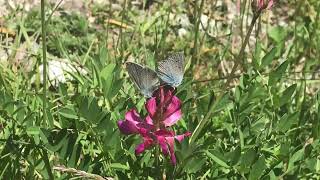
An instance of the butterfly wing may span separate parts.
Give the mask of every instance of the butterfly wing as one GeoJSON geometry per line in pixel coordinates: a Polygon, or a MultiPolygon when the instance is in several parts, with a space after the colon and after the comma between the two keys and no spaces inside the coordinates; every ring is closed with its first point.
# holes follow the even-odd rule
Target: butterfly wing
{"type": "Polygon", "coordinates": [[[157,71],[157,73],[161,80],[165,82],[167,84],[171,86],[176,87],[180,85],[182,81],[184,72],[184,56],[183,52],[178,52],[180,53],[174,53],[168,56],[168,58],[162,61],[158,62],[157,71]]]}
{"type": "Polygon", "coordinates": [[[147,97],[151,97],[153,93],[158,87],[160,84],[158,77],[156,73],[156,72],[149,68],[141,66],[141,65],[135,63],[129,62],[126,63],[126,68],[129,74],[129,75],[133,81],[139,89],[143,95],[147,97]]]}

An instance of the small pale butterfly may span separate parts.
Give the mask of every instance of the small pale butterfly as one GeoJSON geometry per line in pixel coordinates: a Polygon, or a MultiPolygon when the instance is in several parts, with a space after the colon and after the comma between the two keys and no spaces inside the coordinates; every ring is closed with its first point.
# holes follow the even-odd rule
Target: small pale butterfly
{"type": "Polygon", "coordinates": [[[160,83],[159,79],[156,72],[153,70],[147,67],[144,67],[136,63],[131,62],[127,62],[126,64],[126,68],[128,72],[130,77],[139,89],[142,94],[146,97],[152,97],[153,92],[159,87],[160,83]]]}
{"type": "Polygon", "coordinates": [[[157,69],[157,73],[159,77],[164,83],[169,85],[173,87],[176,87],[180,85],[183,79],[184,69],[184,56],[183,52],[177,52],[179,53],[174,53],[168,56],[167,59],[158,62],[157,69]]]}

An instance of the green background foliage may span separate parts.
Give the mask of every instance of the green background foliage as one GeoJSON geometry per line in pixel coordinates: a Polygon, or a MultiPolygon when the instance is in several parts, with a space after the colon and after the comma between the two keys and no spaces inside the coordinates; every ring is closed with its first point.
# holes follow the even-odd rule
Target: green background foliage
{"type": "Polygon", "coordinates": [[[221,4],[202,1],[183,2],[178,0],[151,4],[147,9],[136,7],[129,2],[119,3],[120,9],[114,9],[111,4],[103,6],[95,5],[90,6],[91,16],[95,18],[93,23],[81,13],[62,10],[51,4],[46,4],[46,32],[48,62],[63,58],[76,70],[64,73],[72,78],[64,82],[48,82],[49,87],[46,93],[46,109],[43,109],[43,88],[39,66],[42,61],[41,49],[32,53],[33,42],[41,42],[41,24],[40,7],[36,7],[24,14],[18,16],[19,8],[4,17],[7,26],[16,32],[12,43],[6,44],[8,36],[1,34],[1,48],[10,50],[14,53],[8,58],[8,62],[0,65],[0,179],[68,179],[80,175],[70,172],[57,171],[55,167],[73,168],[93,174],[118,179],[161,179],[164,175],[168,179],[308,179],[320,177],[320,96],[319,92],[320,38],[319,18],[320,6],[318,1],[280,1],[270,10],[266,10],[258,20],[248,46],[244,53],[244,61],[240,62],[235,58],[240,49],[241,42],[234,49],[233,38],[239,38],[239,42],[243,41],[247,26],[246,18],[252,15],[251,9],[241,1],[241,12],[234,12],[236,16],[234,22],[216,21],[215,26],[205,28],[201,20],[201,14],[223,17],[230,4],[221,4]],[[155,166],[154,150],[149,150],[138,156],[134,154],[135,146],[141,142],[140,137],[120,135],[116,122],[123,118],[126,111],[132,108],[144,113],[144,99],[131,82],[124,67],[125,62],[131,60],[154,68],[157,61],[163,59],[171,51],[184,51],[186,58],[185,76],[182,85],[178,87],[177,95],[182,101],[183,118],[173,127],[178,134],[188,130],[197,134],[176,145],[177,165],[173,167],[165,157],[155,166]],[[177,34],[181,25],[170,17],[185,13],[191,24],[186,29],[187,33],[182,37],[177,34]],[[14,60],[22,43],[27,43],[25,61],[33,62],[31,70],[27,70],[23,62],[17,65],[14,60]],[[232,62],[240,64],[238,70],[227,85],[228,74],[221,72],[221,65],[226,63],[230,73],[232,62]],[[265,23],[268,11],[272,11],[278,19],[265,23]],[[130,28],[106,21],[111,18],[130,26],[130,28]],[[61,15],[51,15],[52,11],[59,12],[61,15]],[[282,19],[286,25],[281,25],[282,19]]]}

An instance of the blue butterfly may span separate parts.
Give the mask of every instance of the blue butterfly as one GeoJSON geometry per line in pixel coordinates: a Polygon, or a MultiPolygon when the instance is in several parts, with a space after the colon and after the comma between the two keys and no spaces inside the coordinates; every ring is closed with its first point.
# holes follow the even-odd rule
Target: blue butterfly
{"type": "Polygon", "coordinates": [[[179,53],[174,53],[168,56],[165,60],[158,62],[157,69],[157,73],[159,77],[164,83],[173,87],[176,87],[180,85],[183,79],[184,69],[184,56],[183,52],[177,52],[179,53]]]}
{"type": "Polygon", "coordinates": [[[136,63],[131,62],[127,62],[126,64],[126,68],[129,74],[129,75],[133,81],[139,89],[142,94],[146,97],[152,97],[153,92],[159,87],[160,83],[159,79],[156,72],[153,70],[147,67],[144,67],[136,63]]]}

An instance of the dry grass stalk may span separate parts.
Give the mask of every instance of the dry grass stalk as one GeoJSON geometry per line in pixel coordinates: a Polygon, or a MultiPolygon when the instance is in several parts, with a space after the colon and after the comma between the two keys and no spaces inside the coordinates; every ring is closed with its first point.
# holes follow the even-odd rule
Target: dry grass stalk
{"type": "Polygon", "coordinates": [[[107,177],[103,177],[99,175],[85,172],[85,171],[78,170],[74,168],[68,168],[64,166],[58,165],[59,166],[54,166],[53,169],[57,171],[59,171],[63,173],[71,173],[76,175],[77,176],[90,179],[101,180],[112,180],[115,178],[107,177]]]}

